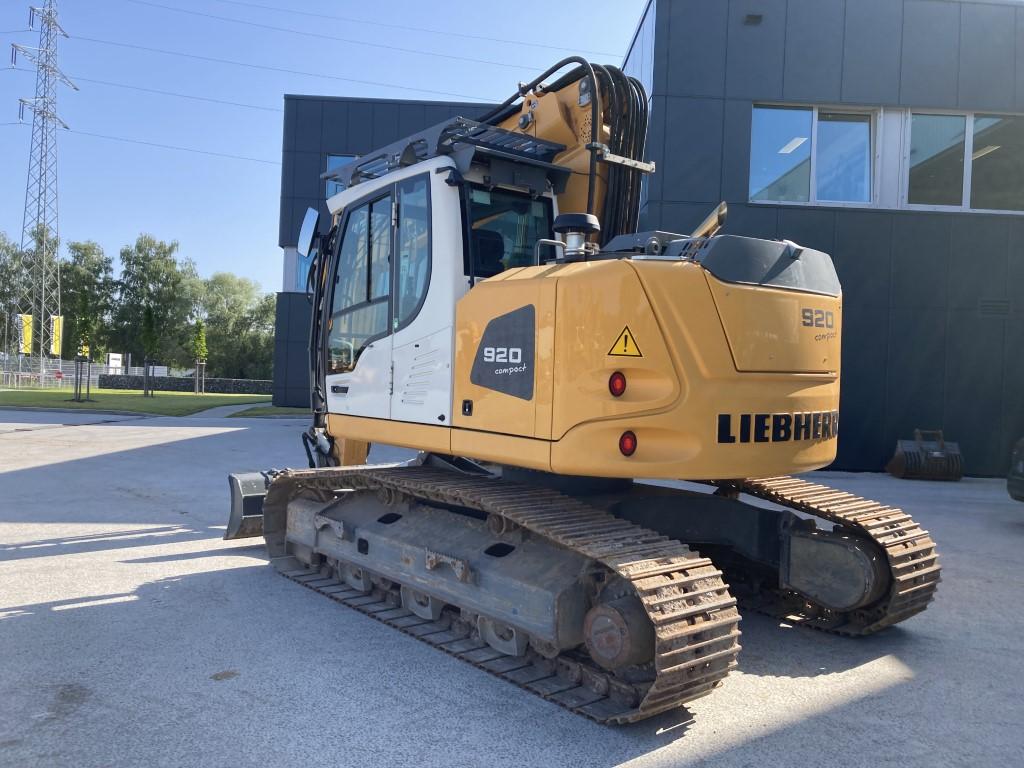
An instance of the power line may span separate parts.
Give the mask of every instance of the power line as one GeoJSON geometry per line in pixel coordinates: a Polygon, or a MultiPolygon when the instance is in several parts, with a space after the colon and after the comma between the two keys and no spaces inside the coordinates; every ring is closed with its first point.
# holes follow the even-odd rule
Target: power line
{"type": "Polygon", "coordinates": [[[572,52],[577,54],[584,53],[621,59],[623,55],[576,48],[571,48],[527,41],[460,33],[448,30],[429,29],[425,28],[360,19],[349,17],[291,9],[237,0],[215,0],[219,2],[239,6],[286,13],[290,15],[297,15],[334,20],[409,31],[430,33],[489,42],[498,42],[530,47],[572,52]]]}
{"type": "Polygon", "coordinates": [[[311,72],[238,61],[145,46],[76,35],[70,40],[113,46],[211,62],[267,71],[296,75],[381,87],[469,99],[487,103],[497,101],[493,98],[425,88],[419,88],[383,82],[349,78],[318,72],[311,72]]]}
{"type": "Polygon", "coordinates": [[[77,130],[68,129],[69,134],[86,136],[108,140],[178,151],[217,157],[241,160],[279,166],[280,162],[271,160],[211,151],[128,138],[77,130]]]}
{"type": "MultiPolygon", "coordinates": [[[[129,138],[67,128],[65,130],[67,134],[97,138],[114,141],[190,153],[259,163],[279,166],[280,162],[276,161],[194,148],[129,138]]],[[[0,126],[29,125],[23,122],[0,123],[0,126]]]]}
{"type": "MultiPolygon", "coordinates": [[[[72,75],[67,75],[80,82],[84,82],[154,94],[240,107],[277,113],[284,112],[279,108],[243,103],[209,97],[138,86],[122,83],[94,79],[72,75]]],[[[18,67],[12,67],[13,71],[28,72],[34,72],[34,70],[18,67]]]]}
{"type": "Polygon", "coordinates": [[[484,64],[523,71],[540,71],[535,68],[522,66],[502,61],[476,58],[409,48],[348,38],[344,38],[322,33],[283,27],[229,17],[142,0],[124,0],[129,3],[172,11],[184,14],[248,26],[268,30],[294,34],[321,39],[394,51],[435,57],[476,64],[484,64]]]}

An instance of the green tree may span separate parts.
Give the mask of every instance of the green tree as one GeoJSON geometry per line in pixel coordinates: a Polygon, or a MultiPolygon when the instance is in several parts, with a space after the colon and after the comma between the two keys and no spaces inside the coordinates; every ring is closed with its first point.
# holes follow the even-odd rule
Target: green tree
{"type": "Polygon", "coordinates": [[[103,249],[94,241],[68,242],[68,259],[61,264],[61,303],[65,321],[63,348],[63,357],[70,359],[76,354],[82,341],[89,345],[93,359],[101,358],[107,344],[107,337],[103,330],[108,324],[114,305],[116,283],[113,277],[112,260],[104,254],[103,249]]]}
{"type": "Polygon", "coordinates": [[[16,331],[13,326],[13,316],[17,311],[18,291],[19,287],[18,274],[21,261],[20,248],[4,234],[0,231],[0,353],[9,352],[14,343],[16,331]]]}
{"type": "Polygon", "coordinates": [[[192,260],[177,258],[178,242],[166,243],[143,233],[134,244],[121,249],[122,274],[118,284],[117,300],[112,323],[111,346],[137,356],[145,351],[141,338],[144,308],[148,306],[153,315],[153,325],[159,332],[157,342],[152,354],[162,362],[173,365],[186,366],[190,364],[191,319],[203,289],[192,260]]]}
{"type": "Polygon", "coordinates": [[[199,361],[205,361],[208,355],[205,326],[204,320],[200,317],[195,321],[194,333],[192,343],[192,353],[194,358],[199,361]]]}
{"type": "Polygon", "coordinates": [[[207,334],[210,346],[207,371],[210,376],[232,378],[271,378],[275,299],[273,295],[263,295],[254,281],[229,273],[219,272],[204,282],[202,299],[199,304],[199,314],[206,319],[207,334]]]}

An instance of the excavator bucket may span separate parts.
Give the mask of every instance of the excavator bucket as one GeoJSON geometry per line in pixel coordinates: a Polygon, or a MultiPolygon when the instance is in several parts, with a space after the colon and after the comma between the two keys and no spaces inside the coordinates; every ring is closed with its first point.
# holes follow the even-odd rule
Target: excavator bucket
{"type": "Polygon", "coordinates": [[[914,440],[898,440],[895,454],[886,466],[887,471],[895,477],[903,479],[915,479],[953,481],[959,481],[963,474],[961,453],[957,443],[945,441],[942,430],[928,430],[914,429],[914,440]]]}
{"type": "Polygon", "coordinates": [[[267,474],[258,472],[246,473],[229,474],[228,478],[231,496],[230,519],[223,539],[228,540],[263,536],[263,504],[269,482],[267,474]]]}

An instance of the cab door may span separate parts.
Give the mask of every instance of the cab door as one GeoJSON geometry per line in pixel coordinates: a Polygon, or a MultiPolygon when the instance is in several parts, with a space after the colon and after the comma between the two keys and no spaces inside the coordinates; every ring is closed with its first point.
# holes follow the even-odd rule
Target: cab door
{"type": "Polygon", "coordinates": [[[436,184],[437,195],[432,195],[431,182],[438,175],[427,173],[405,179],[397,183],[397,219],[393,300],[394,311],[393,386],[391,418],[395,420],[444,426],[451,425],[452,334],[455,302],[455,269],[461,274],[461,235],[457,224],[461,222],[458,191],[442,182],[436,184]],[[441,255],[434,261],[432,251],[441,255]]]}
{"type": "Polygon", "coordinates": [[[325,379],[328,412],[338,414],[387,419],[391,416],[392,309],[391,304],[392,258],[394,235],[394,187],[388,186],[349,206],[344,217],[334,271],[330,315],[326,322],[325,379]]]}

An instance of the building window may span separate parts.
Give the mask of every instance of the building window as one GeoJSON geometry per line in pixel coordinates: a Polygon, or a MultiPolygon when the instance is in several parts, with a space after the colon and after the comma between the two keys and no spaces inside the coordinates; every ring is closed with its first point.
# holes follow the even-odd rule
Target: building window
{"type": "Polygon", "coordinates": [[[872,200],[873,132],[873,114],[865,112],[845,112],[806,107],[754,106],[752,116],[749,196],[751,201],[810,203],[852,203],[869,204],[872,200]]]}
{"type": "Polygon", "coordinates": [[[1024,117],[975,114],[972,139],[970,203],[972,208],[1024,211],[1024,117]]]}
{"type": "Polygon", "coordinates": [[[749,188],[749,200],[762,203],[1015,213],[1024,212],[1024,115],[880,108],[860,110],[794,105],[754,105],[752,112],[749,188]]]}
{"type": "Polygon", "coordinates": [[[824,201],[838,201],[868,203],[872,200],[872,119],[870,114],[828,112],[821,111],[817,119],[816,180],[817,199],[824,201]]]}
{"type": "MultiPolygon", "coordinates": [[[[327,154],[326,172],[329,172],[337,169],[356,159],[356,155],[341,155],[327,154]]],[[[345,187],[336,181],[330,180],[326,181],[325,199],[329,198],[343,190],[345,187]]]]}
{"type": "Polygon", "coordinates": [[[962,205],[964,182],[964,160],[966,141],[966,118],[962,115],[912,114],[909,159],[909,174],[907,201],[911,205],[958,206],[962,205]]]}
{"type": "Polygon", "coordinates": [[[756,201],[795,202],[808,202],[810,198],[810,164],[813,109],[773,107],[754,107],[751,136],[750,199],[756,201]]]}
{"type": "Polygon", "coordinates": [[[905,200],[907,206],[992,212],[1024,212],[1024,116],[975,113],[937,113],[911,112],[909,119],[908,177],[905,200]]]}

